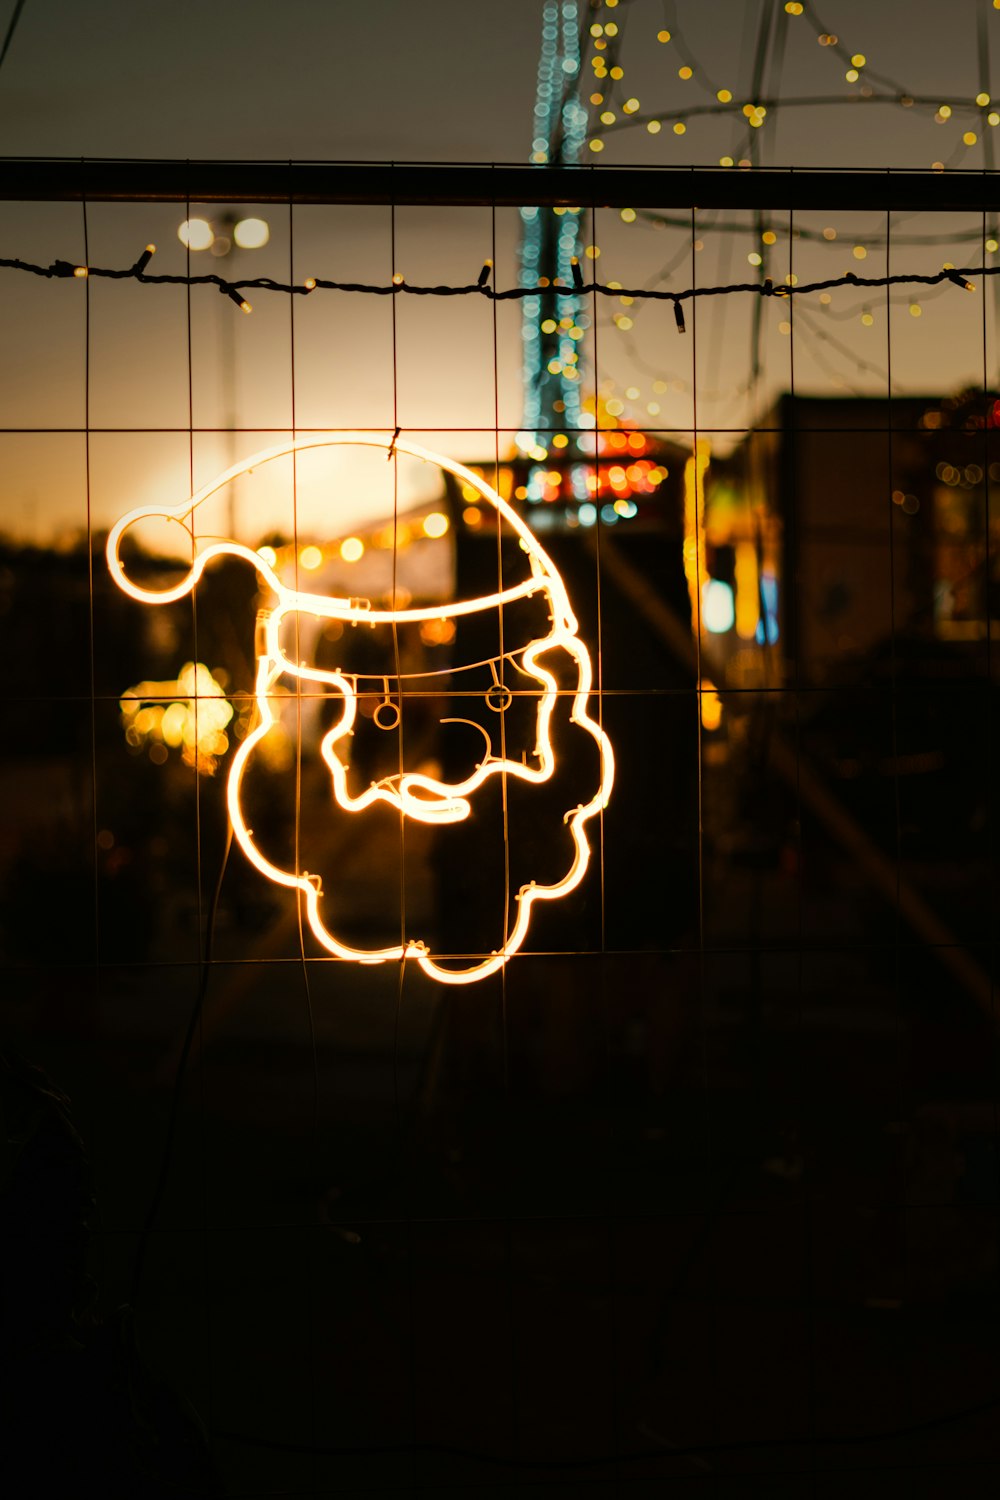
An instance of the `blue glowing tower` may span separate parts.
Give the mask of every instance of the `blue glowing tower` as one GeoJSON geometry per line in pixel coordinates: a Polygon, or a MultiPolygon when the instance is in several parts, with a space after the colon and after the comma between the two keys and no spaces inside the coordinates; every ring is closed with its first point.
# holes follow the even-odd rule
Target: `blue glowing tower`
{"type": "MultiPolygon", "coordinates": [[[[517,446],[537,463],[528,472],[526,485],[528,501],[542,500],[542,462],[550,451],[554,432],[565,432],[569,440],[561,450],[561,458],[579,458],[578,436],[582,427],[594,425],[582,409],[580,345],[589,322],[582,297],[543,290],[523,300],[523,350],[524,416],[517,446]]],[[[587,112],[579,97],[581,42],[578,0],[545,0],[531,158],[538,165],[576,165],[586,136],[587,112]]],[[[581,208],[522,207],[521,275],[525,285],[573,287],[573,260],[581,256],[581,208]]],[[[586,499],[586,472],[581,468],[579,483],[571,483],[575,498],[586,499]]]]}

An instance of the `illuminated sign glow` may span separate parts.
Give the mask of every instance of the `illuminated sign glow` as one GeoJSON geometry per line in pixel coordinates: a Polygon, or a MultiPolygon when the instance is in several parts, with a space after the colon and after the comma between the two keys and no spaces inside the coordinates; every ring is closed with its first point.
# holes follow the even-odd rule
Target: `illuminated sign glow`
{"type": "MultiPolygon", "coordinates": [[[[370,964],[413,958],[430,977],[448,984],[468,984],[498,971],[525,942],[534,902],[559,900],[580,884],[590,861],[587,824],[607,805],[614,777],[614,756],[608,736],[587,711],[593,676],[589,652],[581,639],[562,578],[530,529],[484,478],[451,459],[428,451],[404,439],[358,432],[304,438],[260,451],[225,471],[177,507],[138,507],[122,517],[110,531],[105,555],[117,586],[141,603],[172,603],[190,594],[210,561],[224,555],[248,561],[276,597],[276,606],[259,617],[255,689],[256,721],[234,756],[228,779],[227,803],[234,834],[247,859],[268,879],[303,894],[309,923],[318,942],[334,957],[370,964]],[[550,724],[560,690],[557,679],[541,658],[560,648],[576,664],[569,719],[596,740],[600,758],[599,785],[590,800],[564,814],[574,850],[568,871],[553,884],[526,883],[516,894],[503,946],[465,969],[444,967],[421,940],[412,939],[373,951],[354,948],[338,939],[322,919],[323,882],[317,875],[279,868],[262,854],[246,821],[241,800],[243,778],[255,749],[276,722],[271,702],[276,681],[286,673],[300,682],[322,684],[337,691],[341,702],[340,719],[325,733],[319,750],[331,776],[334,798],[345,812],[359,814],[379,802],[396,808],[401,816],[430,824],[450,824],[469,818],[475,793],[492,779],[508,776],[533,785],[548,781],[557,769],[550,724]],[[290,588],[279,579],[269,560],[236,541],[213,541],[196,554],[185,578],[174,587],[159,590],[140,587],[128,579],[119,552],[123,534],[139,520],[177,519],[190,531],[195,508],[230,482],[265,463],[296,452],[345,445],[367,446],[408,455],[451,473],[463,485],[472,487],[518,534],[531,571],[524,581],[472,600],[416,608],[374,609],[368,600],[335,598],[290,588]],[[285,617],[300,611],[319,620],[371,626],[452,619],[534,597],[541,597],[548,606],[549,630],[520,651],[520,670],[539,684],[532,765],[488,752],[472,774],[455,783],[408,770],[381,779],[354,796],[347,785],[348,767],[337,749],[353,731],[358,706],[357,677],[340,669],[327,671],[288,659],[278,639],[285,617]]],[[[506,706],[493,689],[489,702],[501,712],[506,706]]]]}

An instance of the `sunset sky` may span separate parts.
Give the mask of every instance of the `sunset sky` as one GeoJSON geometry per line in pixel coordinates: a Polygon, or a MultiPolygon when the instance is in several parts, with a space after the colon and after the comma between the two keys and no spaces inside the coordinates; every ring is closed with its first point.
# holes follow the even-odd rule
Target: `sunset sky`
{"type": "MultiPolygon", "coordinates": [[[[182,499],[193,457],[196,483],[295,424],[300,427],[404,427],[429,446],[468,459],[506,453],[521,422],[519,311],[483,303],[398,299],[395,339],[387,301],[328,294],[296,302],[294,331],[288,298],[259,295],[248,318],[210,288],[192,293],[190,350],[184,289],[90,282],[89,402],[85,372],[85,283],[39,280],[0,271],[3,508],[7,528],[47,539],[87,524],[87,479],[81,430],[90,411],[90,523],[99,528],[142,498],[182,499]]],[[[479,6],[452,0],[354,6],[256,0],[156,7],[113,0],[89,9],[56,0],[28,0],[0,75],[0,127],[6,155],[521,162],[529,158],[542,0],[479,6]]],[[[993,370],[993,299],[947,287],[924,294],[837,292],[828,306],[800,305],[791,334],[783,305],[768,305],[762,341],[764,376],[749,396],[751,300],[732,297],[703,308],[683,339],[665,306],[602,304],[584,354],[588,389],[621,399],[627,417],[655,431],[717,430],[723,448],[784,388],[818,394],[885,393],[890,352],[894,391],[942,393],[984,376],[983,313],[988,312],[986,369],[993,370]]],[[[949,6],[826,0],[823,22],[866,61],[852,84],[835,47],[819,45],[807,18],[775,5],[775,31],[757,97],[780,99],[753,141],[762,165],[981,168],[990,125],[974,100],[982,87],[974,0],[949,6]],[[887,91],[880,75],[910,91],[916,105],[880,104],[861,93],[887,91]],[[925,100],[954,101],[942,122],[925,100]],[[787,101],[834,98],[854,103],[797,105],[787,101]]],[[[617,107],[615,127],[587,162],[711,165],[740,152],[763,6],[760,0],[668,4],[635,0],[594,14],[622,28],[623,94],[639,101],[636,126],[617,107]],[[671,114],[695,103],[713,107],[675,132],[671,114]],[[640,122],[662,118],[655,135],[640,122]]],[[[270,244],[230,255],[225,273],[387,281],[395,268],[412,281],[467,282],[493,256],[500,286],[516,279],[516,210],[398,209],[338,207],[269,211],[270,244]]],[[[601,250],[593,264],[602,280],[676,287],[756,278],[747,256],[763,252],[750,214],[705,213],[671,228],[606,210],[585,235],[601,250]]],[[[818,237],[790,242],[788,215],[773,217],[767,269],[778,280],[885,270],[885,215],[829,211],[798,215],[794,226],[818,237]]],[[[157,243],[156,270],[184,269],[174,205],[91,205],[87,223],[91,264],[129,265],[147,241],[157,243]]],[[[80,205],[0,204],[0,253],[40,261],[84,259],[80,205]]],[[[983,221],[926,215],[893,221],[892,271],[981,263],[983,221]],[[941,242],[905,244],[924,234],[941,242]]],[[[984,5],[985,39],[1000,68],[1000,11],[984,5]]],[[[249,528],[275,520],[270,500],[244,518],[249,528]]]]}

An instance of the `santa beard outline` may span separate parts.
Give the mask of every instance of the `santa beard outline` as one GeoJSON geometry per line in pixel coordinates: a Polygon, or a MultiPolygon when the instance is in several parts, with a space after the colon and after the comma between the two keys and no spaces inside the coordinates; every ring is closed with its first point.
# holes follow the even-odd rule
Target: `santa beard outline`
{"type": "Polygon", "coordinates": [[[534,902],[558,900],[580,885],[591,859],[586,824],[607,806],[614,778],[614,751],[601,725],[587,712],[593,677],[589,651],[579,636],[563,580],[530,528],[483,478],[456,461],[426,450],[402,437],[352,432],[296,440],[255,454],[228,469],[178,507],[140,507],[125,514],[109,532],[106,553],[110,574],[125,593],[144,603],[172,603],[191,592],[211,558],[227,554],[249,561],[279,601],[262,619],[263,641],[258,648],[255,690],[257,721],[233,757],[227,785],[227,807],[234,835],[247,859],[270,881],[303,894],[309,926],[320,945],[334,957],[371,965],[413,958],[429,977],[448,984],[470,984],[498,971],[525,942],[534,902]],[[252,753],[277,722],[272,706],[274,683],[284,674],[337,691],[344,701],[340,719],[324,734],[319,750],[330,774],[336,801],[345,812],[358,814],[380,801],[398,809],[400,816],[428,823],[453,823],[470,817],[474,793],[493,777],[510,776],[533,785],[549,781],[557,765],[550,732],[553,709],[562,688],[539,658],[559,647],[576,662],[577,676],[569,719],[596,740],[600,758],[599,785],[592,799],[563,814],[574,847],[570,867],[561,879],[545,886],[529,880],[512,897],[513,920],[500,947],[466,969],[443,968],[423,942],[414,938],[376,950],[357,949],[340,941],[324,922],[320,908],[324,890],[319,876],[281,868],[262,854],[245,819],[241,798],[242,782],[252,753]],[[308,449],[355,445],[402,453],[437,466],[476,491],[515,530],[529,559],[530,577],[519,584],[478,599],[415,609],[376,610],[353,601],[290,590],[259,555],[238,542],[216,542],[197,554],[185,579],[173,588],[159,591],[139,588],[128,580],[118,554],[124,531],[141,519],[170,518],[187,523],[197,506],[235,478],[271,460],[308,449]],[[489,753],[470,775],[455,783],[404,770],[352,795],[347,785],[348,767],[338,754],[336,746],[351,734],[357,713],[357,679],[343,670],[326,671],[292,662],[281,649],[279,637],[283,619],[298,611],[324,621],[371,625],[448,619],[538,596],[546,599],[551,629],[519,652],[521,670],[540,684],[533,766],[489,753]]]}

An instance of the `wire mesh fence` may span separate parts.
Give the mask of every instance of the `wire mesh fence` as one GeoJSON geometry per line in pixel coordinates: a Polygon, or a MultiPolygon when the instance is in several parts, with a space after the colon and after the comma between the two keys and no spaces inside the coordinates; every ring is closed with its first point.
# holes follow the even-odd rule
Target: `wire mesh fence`
{"type": "Polygon", "coordinates": [[[666,1482],[830,1486],[945,1473],[974,1489],[995,1476],[997,1202],[994,807],[997,393],[991,180],[980,175],[643,173],[461,170],[462,186],[376,167],[282,188],[284,169],[217,169],[203,202],[166,170],[83,165],[31,203],[15,163],[2,209],[3,615],[8,644],[3,751],[4,1037],[66,1089],[92,1162],[98,1206],[91,1265],[104,1311],[133,1300],[143,1348],[195,1402],[229,1493],[620,1492],[666,1482]],[[580,251],[572,276],[527,286],[517,260],[525,179],[538,183],[533,211],[572,226],[580,251]],[[523,413],[533,379],[546,394],[529,430],[523,413]]]}

